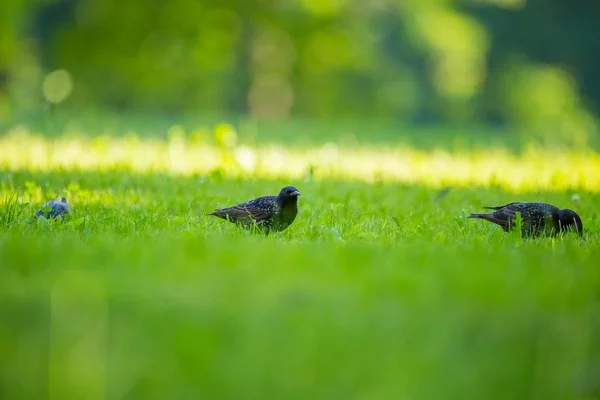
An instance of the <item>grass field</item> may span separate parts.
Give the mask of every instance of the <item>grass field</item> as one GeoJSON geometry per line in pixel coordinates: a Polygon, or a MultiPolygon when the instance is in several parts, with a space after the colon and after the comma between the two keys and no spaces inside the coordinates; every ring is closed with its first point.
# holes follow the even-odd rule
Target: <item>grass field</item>
{"type": "Polygon", "coordinates": [[[283,149],[281,154],[297,161],[308,156],[312,162],[269,169],[262,149],[246,147],[257,161],[247,169],[236,147],[199,147],[195,154],[187,143],[132,139],[128,142],[8,135],[0,147],[0,399],[314,399],[600,399],[600,166],[597,153],[512,155],[498,150],[488,163],[480,152],[458,154],[384,148],[336,148],[337,162],[312,149],[283,149]],[[584,221],[585,235],[525,240],[482,221],[466,220],[468,213],[517,200],[544,201],[576,210],[584,221]],[[267,237],[247,234],[229,223],[202,215],[217,208],[266,194],[275,194],[285,184],[294,184],[302,192],[297,220],[287,231],[267,237]],[[62,223],[31,218],[44,201],[58,194],[66,196],[74,212],[62,223]],[[409,171],[398,176],[393,170],[401,166],[409,171]]]}

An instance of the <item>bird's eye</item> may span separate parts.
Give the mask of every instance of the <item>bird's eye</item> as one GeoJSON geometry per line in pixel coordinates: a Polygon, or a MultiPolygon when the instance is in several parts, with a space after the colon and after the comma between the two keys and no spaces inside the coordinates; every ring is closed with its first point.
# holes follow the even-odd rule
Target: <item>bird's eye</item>
{"type": "Polygon", "coordinates": [[[291,190],[287,190],[287,194],[291,194],[293,192],[291,190]]]}

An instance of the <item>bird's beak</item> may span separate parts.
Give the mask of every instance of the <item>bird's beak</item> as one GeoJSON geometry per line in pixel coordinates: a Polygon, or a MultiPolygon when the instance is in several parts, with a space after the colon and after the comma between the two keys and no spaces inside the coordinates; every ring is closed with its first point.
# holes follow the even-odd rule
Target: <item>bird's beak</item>
{"type": "Polygon", "coordinates": [[[289,195],[294,196],[299,196],[302,194],[297,190],[295,191],[294,191],[289,195]]]}

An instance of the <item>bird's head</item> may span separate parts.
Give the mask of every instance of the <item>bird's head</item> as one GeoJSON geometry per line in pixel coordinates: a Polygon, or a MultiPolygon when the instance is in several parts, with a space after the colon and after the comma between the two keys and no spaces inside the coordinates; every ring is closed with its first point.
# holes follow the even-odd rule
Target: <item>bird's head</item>
{"type": "Polygon", "coordinates": [[[278,197],[283,201],[297,200],[297,197],[301,195],[297,188],[293,186],[287,186],[282,189],[281,190],[278,197]]]}
{"type": "Polygon", "coordinates": [[[583,226],[582,221],[578,214],[573,211],[569,209],[563,209],[558,212],[558,220],[559,226],[561,231],[576,231],[581,237],[583,234],[583,226]]]}

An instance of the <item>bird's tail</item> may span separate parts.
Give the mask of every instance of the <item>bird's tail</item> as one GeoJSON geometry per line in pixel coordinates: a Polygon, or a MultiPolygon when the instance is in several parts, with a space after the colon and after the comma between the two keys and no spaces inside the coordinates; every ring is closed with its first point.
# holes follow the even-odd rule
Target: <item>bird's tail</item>
{"type": "Polygon", "coordinates": [[[474,213],[472,214],[471,214],[466,218],[483,219],[491,222],[495,222],[493,218],[492,214],[478,213],[474,213]]]}
{"type": "Polygon", "coordinates": [[[221,210],[215,210],[209,213],[203,214],[206,216],[213,216],[224,219],[227,219],[227,214],[221,212],[221,210]]]}

